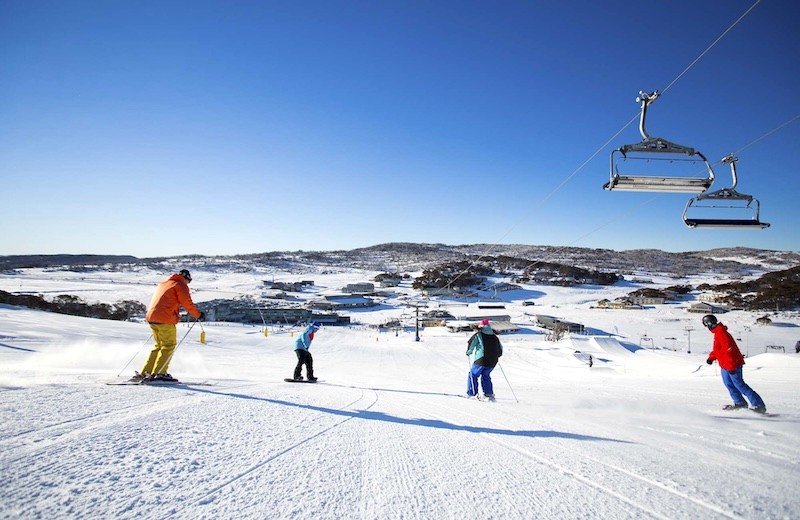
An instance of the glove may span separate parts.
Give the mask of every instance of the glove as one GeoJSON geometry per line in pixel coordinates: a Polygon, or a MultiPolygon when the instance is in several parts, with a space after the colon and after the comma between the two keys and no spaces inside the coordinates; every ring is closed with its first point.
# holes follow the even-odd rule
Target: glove
{"type": "Polygon", "coordinates": [[[202,321],[204,320],[206,316],[204,312],[202,311],[201,310],[200,315],[197,319],[199,320],[197,321],[202,321]]]}
{"type": "Polygon", "coordinates": [[[708,365],[712,365],[713,364],[713,360],[709,359],[708,358],[706,362],[708,365]]]}

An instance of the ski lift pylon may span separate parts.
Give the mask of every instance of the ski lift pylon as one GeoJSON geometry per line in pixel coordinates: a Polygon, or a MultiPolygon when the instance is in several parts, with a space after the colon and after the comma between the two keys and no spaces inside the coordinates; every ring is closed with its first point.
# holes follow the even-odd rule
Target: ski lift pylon
{"type": "Polygon", "coordinates": [[[730,187],[711,192],[699,194],[688,201],[683,213],[684,223],[691,228],[738,228],[765,229],[771,225],[760,220],[760,202],[750,195],[740,193],[735,190],[738,180],[736,168],[737,158],[731,153],[720,162],[730,164],[732,176],[732,183],[730,187]],[[740,214],[744,212],[751,217],[747,218],[704,218],[690,217],[689,213],[696,213],[698,209],[718,214],[721,210],[725,211],[729,210],[740,214]]]}
{"type": "Polygon", "coordinates": [[[698,193],[706,191],[712,184],[714,177],[713,169],[703,154],[696,149],[673,143],[665,139],[649,136],[645,128],[647,108],[659,97],[657,90],[649,94],[640,91],[636,101],[641,103],[641,109],[639,130],[643,138],[641,142],[622,146],[612,152],[610,159],[610,180],[602,188],[606,190],[653,192],[698,193]],[[643,175],[622,175],[619,170],[620,163],[629,160],[689,160],[703,163],[707,172],[707,177],[700,178],[694,177],[643,175]],[[680,159],[685,156],[690,159],[680,159]]]}

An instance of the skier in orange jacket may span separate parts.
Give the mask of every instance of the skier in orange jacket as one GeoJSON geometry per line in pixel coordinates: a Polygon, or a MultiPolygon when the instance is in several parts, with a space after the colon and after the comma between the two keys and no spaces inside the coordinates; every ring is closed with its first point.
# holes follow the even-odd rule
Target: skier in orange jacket
{"type": "Polygon", "coordinates": [[[177,336],[176,325],[179,321],[179,313],[181,305],[187,312],[198,320],[202,320],[206,315],[198,309],[192,301],[188,285],[192,279],[188,270],[184,269],[178,273],[171,275],[167,280],[159,284],[153,296],[145,319],[149,324],[155,341],[155,345],[141,371],[136,373],[130,380],[178,381],[168,373],[168,367],[177,344],[177,336]]]}

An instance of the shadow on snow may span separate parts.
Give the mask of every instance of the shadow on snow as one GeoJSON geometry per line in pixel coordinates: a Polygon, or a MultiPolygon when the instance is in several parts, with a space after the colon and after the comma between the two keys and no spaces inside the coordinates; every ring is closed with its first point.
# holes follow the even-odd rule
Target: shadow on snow
{"type": "MultiPolygon", "coordinates": [[[[537,438],[561,438],[585,441],[603,441],[621,443],[630,443],[622,440],[572,433],[543,430],[515,430],[465,425],[460,425],[437,419],[409,418],[399,417],[380,412],[374,412],[367,409],[358,411],[328,408],[319,406],[295,403],[286,400],[257,397],[244,394],[223,392],[199,388],[190,388],[193,392],[210,394],[257,401],[284,406],[288,406],[343,417],[347,420],[355,419],[379,421],[405,425],[477,433],[537,438]]],[[[435,394],[439,395],[455,395],[453,394],[435,394]]]]}

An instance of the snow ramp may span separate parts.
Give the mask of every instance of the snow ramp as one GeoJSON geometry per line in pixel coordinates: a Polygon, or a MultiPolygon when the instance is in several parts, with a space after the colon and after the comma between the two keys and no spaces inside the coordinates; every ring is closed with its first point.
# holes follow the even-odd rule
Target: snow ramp
{"type": "Polygon", "coordinates": [[[593,341],[594,337],[582,336],[570,336],[568,339],[572,349],[576,351],[585,352],[593,354],[603,354],[607,352],[597,342],[593,341]]]}
{"type": "Polygon", "coordinates": [[[603,336],[570,336],[569,340],[574,349],[583,352],[614,355],[628,355],[632,354],[634,350],[639,350],[639,347],[634,346],[630,347],[623,345],[620,341],[613,337],[603,336]]]}
{"type": "Polygon", "coordinates": [[[604,337],[596,337],[594,336],[589,338],[590,342],[602,351],[612,355],[632,355],[635,350],[639,350],[639,347],[633,347],[633,350],[619,342],[616,338],[603,336],[604,337]]]}

